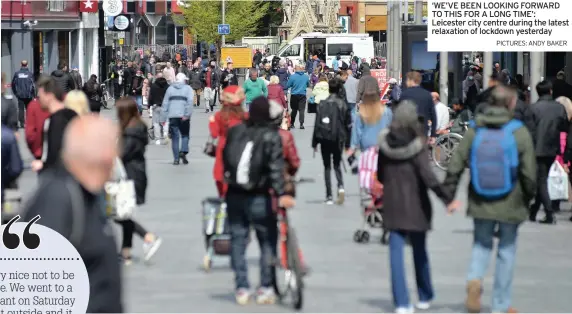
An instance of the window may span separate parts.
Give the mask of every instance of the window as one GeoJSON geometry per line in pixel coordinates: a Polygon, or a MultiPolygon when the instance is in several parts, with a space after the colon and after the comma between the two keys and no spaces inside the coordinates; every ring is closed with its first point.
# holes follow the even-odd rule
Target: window
{"type": "Polygon", "coordinates": [[[146,5],[146,13],[155,13],[156,11],[155,6],[156,8],[155,0],[147,0],[146,5]]]}
{"type": "Polygon", "coordinates": [[[285,49],[280,55],[281,57],[300,56],[300,51],[301,45],[299,44],[294,44],[285,49]]]}
{"type": "Polygon", "coordinates": [[[134,13],[136,12],[135,7],[135,2],[132,0],[128,0],[127,2],[126,13],[134,13]]]}
{"type": "Polygon", "coordinates": [[[171,2],[172,2],[171,0],[167,0],[166,3],[167,9],[167,13],[171,13],[172,11],[172,6],[171,2]]]}
{"type": "Polygon", "coordinates": [[[61,0],[51,0],[47,1],[47,11],[54,12],[63,12],[65,8],[65,1],[61,0]]]}
{"type": "Polygon", "coordinates": [[[328,55],[330,56],[334,56],[339,54],[345,56],[349,56],[353,50],[353,45],[351,44],[328,44],[328,55]]]}

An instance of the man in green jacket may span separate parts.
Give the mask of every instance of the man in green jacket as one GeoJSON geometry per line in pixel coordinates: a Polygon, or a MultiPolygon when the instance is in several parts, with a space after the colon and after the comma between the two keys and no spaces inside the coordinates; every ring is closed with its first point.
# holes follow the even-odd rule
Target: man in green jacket
{"type": "Polygon", "coordinates": [[[251,101],[260,96],[268,97],[268,92],[266,84],[263,79],[258,77],[258,71],[254,68],[252,68],[249,73],[249,79],[246,80],[243,85],[243,88],[245,92],[245,99],[246,97],[245,103],[248,111],[251,101]]]}
{"type": "MultiPolygon", "coordinates": [[[[497,229],[499,238],[498,251],[496,263],[492,303],[492,313],[508,313],[510,308],[513,270],[516,257],[516,241],[520,224],[528,219],[528,205],[536,192],[536,168],[535,153],[532,138],[524,125],[513,132],[517,145],[519,160],[517,178],[512,191],[507,195],[499,199],[492,200],[481,196],[476,192],[472,184],[469,185],[468,198],[468,215],[473,218],[474,223],[472,255],[468,274],[467,295],[466,306],[469,313],[475,313],[480,312],[481,304],[482,280],[485,275],[493,247],[493,239],[497,229]]],[[[516,104],[517,98],[516,92],[507,87],[498,87],[493,91],[489,106],[481,113],[477,114],[475,119],[476,127],[485,126],[491,128],[499,128],[513,119],[512,110],[516,104]]],[[[466,133],[451,159],[445,181],[446,185],[453,190],[457,187],[461,176],[470,161],[471,148],[475,135],[475,128],[470,128],[466,133]]]]}

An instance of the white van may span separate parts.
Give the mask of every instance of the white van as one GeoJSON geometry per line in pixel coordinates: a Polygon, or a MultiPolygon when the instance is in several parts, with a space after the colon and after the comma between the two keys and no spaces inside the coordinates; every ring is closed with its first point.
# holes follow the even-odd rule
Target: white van
{"type": "MultiPolygon", "coordinates": [[[[374,49],[373,38],[366,34],[338,34],[318,33],[307,33],[295,38],[286,45],[280,49],[276,55],[283,60],[290,59],[295,66],[298,62],[304,64],[310,54],[314,54],[320,51],[325,53],[327,66],[332,68],[332,62],[338,53],[341,55],[341,60],[345,61],[349,66],[350,62],[350,53],[353,52],[355,57],[366,58],[368,61],[374,58],[374,49]]],[[[274,56],[267,56],[265,59],[270,62],[274,56]]]]}

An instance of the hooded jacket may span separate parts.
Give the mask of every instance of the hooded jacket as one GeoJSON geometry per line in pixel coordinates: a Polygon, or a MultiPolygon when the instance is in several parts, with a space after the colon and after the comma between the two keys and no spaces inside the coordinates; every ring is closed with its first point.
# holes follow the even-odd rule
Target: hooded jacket
{"type": "MultiPolygon", "coordinates": [[[[517,144],[519,155],[518,179],[512,192],[502,199],[493,201],[484,199],[475,193],[471,185],[469,185],[468,198],[468,215],[474,218],[493,220],[508,223],[520,223],[528,219],[528,206],[530,201],[534,196],[537,189],[535,152],[532,138],[526,127],[522,127],[513,133],[517,144]]],[[[461,176],[465,170],[469,161],[472,143],[475,136],[475,128],[469,128],[465,133],[462,140],[451,158],[444,183],[450,191],[454,191],[458,185],[461,176]]],[[[505,108],[489,106],[475,116],[475,122],[477,126],[500,127],[512,119],[512,114],[505,108]]],[[[555,140],[559,143],[560,135],[555,140]]]]}
{"type": "MultiPolygon", "coordinates": [[[[398,230],[424,232],[431,229],[432,213],[432,204],[427,190],[432,189],[441,200],[446,204],[450,203],[454,197],[437,179],[429,162],[427,150],[424,137],[419,135],[415,127],[397,128],[393,124],[391,128],[382,130],[379,137],[379,148],[377,179],[383,184],[384,218],[384,227],[390,230],[398,230]]],[[[411,114],[415,116],[415,107],[411,114]]]]}
{"type": "Polygon", "coordinates": [[[372,75],[371,77],[371,71],[368,65],[365,62],[362,66],[362,75],[358,83],[358,90],[356,102],[358,103],[362,101],[363,96],[365,92],[369,92],[374,91],[378,95],[382,94],[377,81],[372,75]]]}
{"type": "Polygon", "coordinates": [[[127,128],[123,131],[122,138],[122,150],[121,159],[124,165],[128,178],[133,180],[135,187],[137,205],[145,204],[145,199],[147,184],[145,152],[148,141],[147,127],[143,122],[139,122],[135,125],[127,128]]]}
{"type": "Polygon", "coordinates": [[[169,85],[166,79],[162,77],[156,79],[153,83],[150,88],[148,99],[148,104],[150,105],[154,105],[161,106],[163,102],[164,98],[164,97],[169,86],[169,85]]]}
{"type": "Polygon", "coordinates": [[[194,69],[190,72],[190,76],[189,78],[190,82],[190,86],[195,90],[198,90],[203,88],[203,84],[201,80],[201,70],[199,69],[194,69]]]}
{"type": "Polygon", "coordinates": [[[55,80],[57,85],[66,93],[67,93],[72,90],[75,89],[75,83],[72,77],[67,73],[62,70],[54,70],[51,75],[54,80],[55,80]]]}
{"type": "Polygon", "coordinates": [[[276,72],[275,75],[278,76],[280,84],[284,90],[287,90],[288,89],[287,84],[288,86],[288,80],[290,76],[290,75],[288,71],[285,67],[281,67],[283,68],[279,68],[276,72]]]}
{"type": "Polygon", "coordinates": [[[192,88],[184,83],[172,83],[167,90],[164,96],[162,104],[163,110],[167,118],[190,118],[191,114],[192,114],[193,100],[195,96],[192,88]]]}

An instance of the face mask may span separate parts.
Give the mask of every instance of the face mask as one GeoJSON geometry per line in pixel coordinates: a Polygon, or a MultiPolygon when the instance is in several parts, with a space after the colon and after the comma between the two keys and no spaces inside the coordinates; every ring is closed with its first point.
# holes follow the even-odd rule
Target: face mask
{"type": "Polygon", "coordinates": [[[468,80],[472,80],[475,78],[472,76],[468,76],[468,80]]]}
{"type": "Polygon", "coordinates": [[[213,70],[215,67],[215,65],[210,65],[210,66],[213,70]]]}

